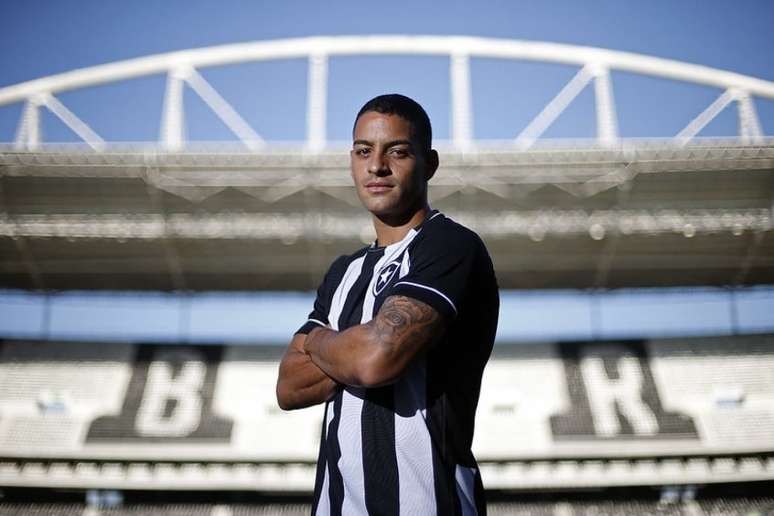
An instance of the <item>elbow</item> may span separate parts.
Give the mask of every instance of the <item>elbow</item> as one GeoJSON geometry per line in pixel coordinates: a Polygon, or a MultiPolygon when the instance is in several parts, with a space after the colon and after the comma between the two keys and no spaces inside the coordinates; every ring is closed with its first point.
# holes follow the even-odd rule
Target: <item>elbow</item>
{"type": "Polygon", "coordinates": [[[297,408],[291,401],[285,398],[278,396],[277,399],[278,405],[281,410],[286,411],[295,410],[293,409],[297,408]]]}
{"type": "Polygon", "coordinates": [[[285,393],[281,391],[280,387],[278,386],[276,391],[276,395],[277,403],[280,409],[284,411],[292,410],[293,406],[290,399],[286,395],[285,393]]]}
{"type": "Polygon", "coordinates": [[[278,407],[284,411],[294,410],[302,407],[296,402],[290,390],[284,385],[282,381],[278,381],[276,389],[276,396],[278,407]]]}

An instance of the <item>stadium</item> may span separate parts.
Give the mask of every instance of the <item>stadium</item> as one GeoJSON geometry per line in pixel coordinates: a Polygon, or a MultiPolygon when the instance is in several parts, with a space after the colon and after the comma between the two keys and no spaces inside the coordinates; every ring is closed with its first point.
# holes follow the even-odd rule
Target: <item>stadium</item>
{"type": "Polygon", "coordinates": [[[774,141],[764,133],[755,100],[774,100],[774,83],[728,71],[615,50],[528,41],[455,36],[338,36],[261,41],[160,54],[76,70],[0,89],[0,106],[19,105],[17,139],[0,147],[0,332],[0,514],[68,515],[196,515],[308,514],[323,413],[315,408],[283,413],[274,399],[277,367],[288,338],[308,312],[313,292],[332,259],[373,240],[372,228],[355,195],[348,172],[348,145],[327,138],[329,62],[341,56],[434,56],[448,64],[450,139],[437,142],[443,170],[431,183],[431,204],[478,232],[489,247],[503,294],[497,343],[485,373],[477,415],[474,448],[488,494],[489,514],[770,514],[774,509],[774,141]],[[276,142],[263,139],[207,78],[208,68],[285,59],[303,60],[308,65],[304,141],[276,142]],[[575,72],[509,141],[477,139],[473,133],[472,60],[485,59],[562,64],[575,72]],[[159,74],[165,78],[159,142],[127,143],[106,141],[60,99],[67,92],[159,74]],[[716,98],[670,138],[621,138],[613,71],[702,85],[717,90],[716,98]],[[584,91],[593,91],[596,139],[546,140],[542,135],[584,91]],[[186,138],[186,96],[197,96],[234,135],[231,142],[196,142],[186,138]],[[722,139],[701,137],[702,129],[729,110],[738,118],[738,132],[722,139]],[[48,142],[42,137],[45,115],[64,124],[82,140],[77,143],[48,142]]]}

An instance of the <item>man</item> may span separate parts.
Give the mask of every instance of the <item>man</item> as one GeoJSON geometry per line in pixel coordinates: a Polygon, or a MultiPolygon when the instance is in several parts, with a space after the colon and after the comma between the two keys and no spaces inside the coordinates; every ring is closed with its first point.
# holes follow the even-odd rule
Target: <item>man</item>
{"type": "Polygon", "coordinates": [[[427,184],[438,167],[438,153],[431,148],[431,124],[423,108],[414,101],[402,95],[382,95],[366,103],[355,118],[351,156],[351,173],[360,201],[371,214],[378,239],[370,246],[336,260],[325,275],[309,318],[293,338],[280,365],[276,396],[281,407],[288,410],[326,402],[314,495],[313,514],[427,515],[486,514],[482,483],[471,449],[475,414],[483,369],[491,352],[496,329],[499,304],[497,285],[488,251],[476,234],[428,207],[427,184]]]}

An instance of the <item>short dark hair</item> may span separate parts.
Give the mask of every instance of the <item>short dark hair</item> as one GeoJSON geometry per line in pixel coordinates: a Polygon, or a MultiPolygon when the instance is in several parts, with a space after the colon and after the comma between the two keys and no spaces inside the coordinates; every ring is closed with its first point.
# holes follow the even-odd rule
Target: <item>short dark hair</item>
{"type": "Polygon", "coordinates": [[[408,97],[400,94],[384,94],[373,98],[367,102],[359,111],[355,119],[353,127],[353,133],[358,120],[362,115],[368,112],[397,115],[411,123],[412,129],[412,134],[416,139],[420,145],[422,151],[429,152],[432,146],[432,129],[430,120],[427,114],[420,104],[408,97]]]}

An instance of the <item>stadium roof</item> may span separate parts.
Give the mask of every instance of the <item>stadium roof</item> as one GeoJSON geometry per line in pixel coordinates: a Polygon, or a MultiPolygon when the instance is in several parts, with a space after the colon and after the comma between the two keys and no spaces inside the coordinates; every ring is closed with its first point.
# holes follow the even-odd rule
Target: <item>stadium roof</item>
{"type": "Polygon", "coordinates": [[[348,172],[347,146],[332,143],[327,138],[328,59],[340,55],[432,55],[449,59],[450,141],[437,143],[443,161],[430,189],[431,205],[479,232],[489,245],[502,288],[607,288],[693,285],[774,284],[774,243],[772,239],[774,188],[774,139],[765,136],[753,100],[774,98],[774,83],[728,71],[636,54],[552,43],[451,36],[390,36],[321,37],[263,41],[174,52],[75,70],[0,89],[0,105],[23,102],[15,143],[0,148],[0,287],[36,289],[241,290],[314,289],[334,256],[351,252],[374,239],[371,223],[354,195],[348,172]],[[200,69],[226,64],[289,58],[307,59],[306,140],[292,145],[265,140],[201,73],[200,69]],[[470,57],[565,63],[579,70],[513,139],[498,142],[475,139],[470,57]],[[610,71],[624,71],[715,87],[721,94],[673,137],[656,140],[621,139],[610,71]],[[57,97],[62,92],[155,74],[167,74],[158,143],[127,145],[107,142],[57,97]],[[552,142],[540,138],[583,90],[594,85],[595,140],[552,142]],[[234,134],[237,141],[208,146],[187,141],[185,91],[189,87],[234,134]],[[729,106],[736,106],[739,134],[730,140],[699,139],[702,130],[729,106]],[[50,112],[84,141],[78,146],[43,143],[43,113],[50,112]]]}
{"type": "MultiPolygon", "coordinates": [[[[272,147],[262,151],[247,151],[221,145],[170,153],[143,146],[113,146],[98,153],[80,146],[45,146],[36,151],[1,150],[0,287],[33,289],[239,290],[314,289],[331,260],[371,241],[374,232],[351,187],[346,148],[314,152],[301,148],[272,147]]],[[[431,183],[431,205],[478,231],[489,245],[502,288],[605,288],[692,285],[741,285],[774,283],[773,201],[774,197],[774,141],[767,139],[758,144],[699,139],[680,146],[673,141],[621,141],[613,147],[589,142],[539,144],[525,151],[512,144],[492,144],[462,151],[441,145],[442,167],[431,183]]]]}

